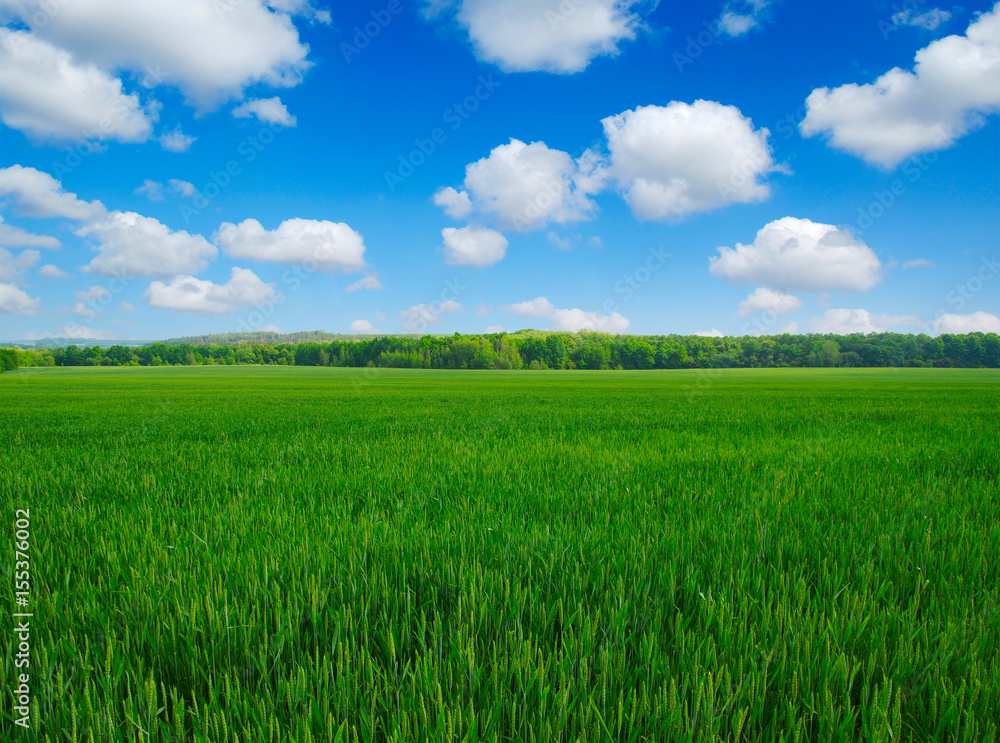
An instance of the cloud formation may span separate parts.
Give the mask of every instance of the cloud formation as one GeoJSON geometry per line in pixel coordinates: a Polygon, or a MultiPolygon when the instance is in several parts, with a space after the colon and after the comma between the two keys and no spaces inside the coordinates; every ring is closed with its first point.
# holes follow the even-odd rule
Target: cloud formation
{"type": "Polygon", "coordinates": [[[479,60],[495,64],[507,72],[542,72],[569,74],[582,71],[597,57],[618,55],[621,42],[633,40],[641,24],[641,19],[634,9],[642,3],[638,0],[465,0],[455,3],[433,0],[426,4],[425,16],[440,16],[457,4],[456,19],[467,33],[479,60]]]}
{"type": "Polygon", "coordinates": [[[715,276],[737,284],[755,283],[774,290],[822,291],[834,289],[844,291],[867,291],[881,281],[881,263],[872,250],[858,238],[834,226],[791,217],[786,217],[768,224],[759,231],[753,243],[746,245],[737,243],[735,248],[718,247],[719,255],[710,259],[710,272],[715,276]]]}
{"type": "Polygon", "coordinates": [[[487,228],[468,226],[463,228],[446,228],[442,230],[443,250],[447,257],[446,264],[476,267],[485,267],[493,265],[504,258],[509,243],[502,233],[487,228]]]}
{"type": "Polygon", "coordinates": [[[951,147],[962,136],[984,124],[985,116],[1000,111],[1000,8],[999,4],[972,22],[963,36],[954,35],[939,39],[917,52],[913,71],[893,68],[870,84],[849,84],[834,88],[817,88],[806,98],[807,114],[799,126],[804,137],[824,136],[832,147],[851,153],[878,167],[891,169],[915,154],[951,147]]]}
{"type": "Polygon", "coordinates": [[[635,216],[645,220],[679,219],[695,213],[714,210],[731,204],[760,202],[768,198],[771,189],[762,179],[776,169],[768,142],[769,130],[755,129],[752,122],[736,108],[711,101],[699,100],[691,104],[674,101],[666,106],[643,106],[602,120],[610,154],[609,173],[615,178],[635,216]]]}
{"type": "Polygon", "coordinates": [[[262,281],[249,269],[233,267],[229,281],[221,285],[187,275],[176,276],[168,283],[153,281],[142,298],[151,306],[185,312],[220,315],[272,300],[276,297],[275,287],[262,281]]]}
{"type": "Polygon", "coordinates": [[[231,257],[281,263],[299,263],[329,272],[341,272],[348,273],[364,269],[366,265],[364,259],[365,247],[362,236],[344,223],[296,218],[285,220],[274,230],[265,230],[258,220],[250,218],[238,224],[223,223],[213,237],[213,241],[217,244],[231,257]]]}

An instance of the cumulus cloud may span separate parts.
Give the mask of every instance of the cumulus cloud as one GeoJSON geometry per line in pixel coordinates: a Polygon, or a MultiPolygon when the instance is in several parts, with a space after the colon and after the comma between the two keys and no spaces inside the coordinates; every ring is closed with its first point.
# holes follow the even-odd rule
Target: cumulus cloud
{"type": "Polygon", "coordinates": [[[695,331],[694,335],[704,337],[724,337],[724,334],[720,330],[716,329],[705,331],[695,331]]]}
{"type": "Polygon", "coordinates": [[[983,14],[970,24],[964,36],[953,35],[935,41],[917,52],[913,72],[894,67],[871,84],[848,84],[832,89],[815,89],[806,100],[807,114],[799,126],[804,137],[824,135],[834,148],[849,152],[876,166],[889,169],[917,153],[948,148],[968,132],[981,126],[985,116],[1000,110],[1000,5],[995,5],[991,11],[983,14]]]}
{"type": "Polygon", "coordinates": [[[37,314],[40,303],[40,298],[31,298],[26,292],[10,283],[0,283],[0,314],[11,314],[23,316],[31,316],[37,314]]]}
{"type": "Polygon", "coordinates": [[[353,321],[350,326],[350,332],[358,334],[370,334],[383,332],[374,327],[374,326],[370,321],[361,319],[353,321]]]}
{"type": "Polygon", "coordinates": [[[902,269],[906,270],[916,268],[927,268],[935,266],[934,262],[927,259],[914,259],[916,260],[906,261],[901,264],[902,269]]]}
{"type": "Polygon", "coordinates": [[[911,26],[933,31],[950,20],[952,15],[949,11],[933,8],[919,14],[914,8],[907,8],[894,14],[891,18],[892,23],[897,26],[911,26]]]}
{"type": "Polygon", "coordinates": [[[489,156],[467,166],[463,192],[444,196],[448,203],[444,208],[461,213],[464,208],[464,193],[479,213],[493,217],[501,228],[528,230],[543,227],[547,222],[565,223],[587,219],[596,207],[590,196],[600,191],[602,186],[597,162],[592,152],[575,161],[568,153],[550,148],[543,142],[526,143],[512,138],[509,143],[494,148],[489,156]]]}
{"type": "Polygon", "coordinates": [[[65,192],[60,182],[48,174],[29,167],[14,165],[0,170],[0,199],[10,202],[19,213],[31,217],[62,217],[82,222],[101,217],[106,213],[105,207],[98,201],[86,202],[77,198],[76,194],[65,192]]]}
{"type": "Polygon", "coordinates": [[[770,223],[759,231],[754,242],[749,245],[737,243],[735,248],[718,247],[720,255],[710,259],[710,272],[717,277],[736,283],[754,283],[781,290],[820,291],[834,289],[845,291],[866,291],[881,282],[881,263],[872,250],[858,238],[834,226],[791,217],[786,217],[770,223]]]}
{"type": "Polygon", "coordinates": [[[876,333],[885,332],[892,327],[919,325],[920,321],[917,317],[880,314],[874,314],[862,309],[827,309],[821,317],[815,318],[812,322],[813,329],[819,333],[841,334],[862,333],[876,333]]]}
{"type": "Polygon", "coordinates": [[[760,16],[770,3],[770,0],[749,0],[742,2],[727,2],[716,24],[719,34],[734,37],[739,37],[760,26],[760,16]]]}
{"type": "Polygon", "coordinates": [[[146,178],[141,186],[138,187],[132,192],[137,195],[143,195],[151,201],[161,201],[164,199],[163,188],[163,184],[146,178]]]}
{"type": "Polygon", "coordinates": [[[474,226],[468,226],[463,228],[446,228],[442,230],[443,250],[447,257],[446,263],[452,265],[460,265],[476,267],[485,267],[493,265],[504,258],[508,244],[507,240],[501,233],[491,229],[474,226]]]}
{"type": "Polygon", "coordinates": [[[25,247],[53,249],[61,248],[61,242],[54,237],[43,235],[37,235],[12,225],[6,223],[0,214],[0,246],[9,247],[25,247]]]}
{"type": "Polygon", "coordinates": [[[246,118],[255,117],[263,123],[278,125],[285,127],[296,127],[297,119],[289,113],[286,106],[281,101],[278,96],[266,99],[250,99],[232,110],[232,115],[237,118],[246,118]]]}
{"type": "Polygon", "coordinates": [[[412,333],[419,333],[429,326],[440,322],[447,313],[460,311],[464,309],[461,304],[453,300],[432,304],[417,304],[399,313],[405,332],[412,333]]]}
{"type": "Polygon", "coordinates": [[[196,137],[185,135],[179,126],[163,134],[157,139],[164,150],[177,153],[186,152],[196,139],[196,137]]]}
{"type": "Polygon", "coordinates": [[[802,301],[796,296],[773,291],[764,287],[760,287],[748,295],[746,299],[740,302],[738,313],[739,317],[746,317],[757,312],[770,311],[777,315],[787,314],[802,307],[802,301]]]}
{"type": "Polygon", "coordinates": [[[975,332],[992,333],[1000,333],[1000,318],[995,315],[981,311],[966,315],[948,314],[943,315],[934,322],[934,329],[936,334],[963,334],[975,332]]]}
{"type": "Polygon", "coordinates": [[[233,267],[229,281],[221,285],[187,275],[176,276],[168,283],[153,281],[142,297],[150,306],[200,314],[224,314],[272,300],[276,297],[275,286],[264,282],[249,269],[233,267]]]}
{"type": "Polygon", "coordinates": [[[96,241],[97,256],[84,268],[84,272],[112,276],[168,278],[181,274],[197,273],[218,256],[217,248],[199,235],[192,235],[185,231],[172,231],[158,220],[131,212],[114,211],[103,218],[86,224],[77,231],[77,235],[91,237],[96,241]]]}
{"type": "Polygon", "coordinates": [[[212,239],[231,257],[282,263],[299,263],[311,265],[328,272],[341,271],[347,273],[365,269],[364,259],[365,247],[362,236],[344,223],[296,218],[283,221],[275,230],[268,231],[255,219],[247,219],[239,224],[223,223],[212,239]]]}
{"type": "Polygon", "coordinates": [[[177,179],[169,179],[168,184],[169,188],[172,192],[184,197],[191,197],[197,190],[193,184],[189,182],[177,179]]]}
{"type": "Polygon", "coordinates": [[[501,306],[502,310],[521,317],[549,317],[554,313],[556,309],[552,303],[545,296],[541,296],[535,299],[515,304],[501,306]]]}
{"type": "Polygon", "coordinates": [[[459,192],[454,187],[446,187],[438,190],[434,195],[433,203],[443,209],[447,215],[455,219],[463,219],[471,213],[473,208],[470,198],[467,192],[463,191],[459,192]]]}
{"type": "Polygon", "coordinates": [[[43,332],[30,332],[23,335],[24,340],[36,340],[56,338],[61,338],[85,340],[113,340],[119,338],[114,333],[93,329],[89,327],[72,324],[68,324],[59,328],[55,331],[43,332]]]}
{"type": "Polygon", "coordinates": [[[383,288],[378,278],[377,274],[371,274],[360,279],[354,282],[345,288],[345,292],[353,292],[361,290],[380,290],[383,288]]]}
{"type": "Polygon", "coordinates": [[[550,326],[551,330],[560,331],[577,332],[581,330],[587,330],[615,334],[624,333],[630,325],[630,321],[619,313],[615,312],[608,315],[596,312],[590,312],[576,308],[572,309],[556,309],[551,316],[550,326]]]}
{"type": "MultiPolygon", "coordinates": [[[[458,4],[456,18],[468,34],[479,60],[496,64],[508,72],[542,71],[563,74],[582,72],[595,57],[618,55],[620,42],[633,40],[642,21],[633,9],[640,4],[639,0],[463,0],[458,4]]],[[[439,16],[456,4],[437,0],[430,0],[425,10],[425,17],[439,16]]]]}
{"type": "Polygon", "coordinates": [[[70,275],[56,266],[51,264],[47,264],[40,267],[38,274],[39,276],[47,278],[66,278],[70,275]]]}
{"type": "Polygon", "coordinates": [[[699,99],[692,104],[675,101],[666,106],[643,106],[602,120],[610,152],[610,173],[617,181],[634,214],[641,219],[679,219],[694,213],[713,210],[730,204],[760,202],[769,197],[770,189],[761,179],[776,169],[768,143],[769,130],[756,128],[737,108],[699,99]]]}
{"type": "Polygon", "coordinates": [[[114,140],[125,142],[144,142],[150,137],[156,117],[156,108],[144,108],[136,94],[124,94],[121,81],[91,64],[79,63],[68,53],[28,32],[0,28],[0,121],[36,139],[61,141],[114,140]]]}
{"type": "Polygon", "coordinates": [[[504,333],[506,332],[503,326],[499,325],[491,325],[486,328],[485,331],[486,334],[504,333]]]}
{"type": "Polygon", "coordinates": [[[111,294],[109,290],[97,285],[93,285],[87,290],[74,292],[75,301],[71,309],[72,313],[91,319],[96,319],[101,313],[103,307],[107,305],[111,298],[111,294]]]}
{"type": "Polygon", "coordinates": [[[501,306],[501,310],[521,317],[548,318],[550,330],[576,332],[583,330],[588,330],[616,334],[624,333],[630,325],[630,321],[618,312],[607,315],[596,312],[589,312],[578,308],[568,309],[558,309],[544,295],[535,299],[515,304],[501,306]]]}
{"type": "Polygon", "coordinates": [[[306,60],[308,49],[301,41],[285,7],[289,2],[264,4],[261,0],[221,3],[210,0],[146,0],[132,3],[121,0],[78,0],[59,4],[59,12],[46,14],[47,0],[12,0],[6,4],[9,13],[28,22],[35,13],[45,13],[47,23],[38,26],[35,35],[69,53],[80,64],[95,65],[104,71],[127,70],[144,75],[146,86],[162,85],[179,88],[189,103],[207,111],[228,100],[241,98],[244,89],[257,83],[282,88],[296,85],[310,65],[306,60]]]}
{"type": "Polygon", "coordinates": [[[36,250],[23,250],[16,256],[0,246],[0,282],[7,283],[16,283],[20,281],[24,273],[38,262],[41,254],[36,250]]]}

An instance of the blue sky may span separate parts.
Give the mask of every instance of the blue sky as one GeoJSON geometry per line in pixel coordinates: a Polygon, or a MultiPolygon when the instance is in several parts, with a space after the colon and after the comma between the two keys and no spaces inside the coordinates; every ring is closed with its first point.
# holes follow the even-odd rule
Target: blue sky
{"type": "Polygon", "coordinates": [[[72,0],[17,0],[0,12],[0,340],[52,337],[149,339],[253,329],[452,333],[529,327],[635,333],[928,332],[1000,331],[1000,10],[988,2],[941,8],[929,2],[820,4],[764,1],[681,4],[600,0],[395,0],[324,5],[303,0],[72,0]]]}

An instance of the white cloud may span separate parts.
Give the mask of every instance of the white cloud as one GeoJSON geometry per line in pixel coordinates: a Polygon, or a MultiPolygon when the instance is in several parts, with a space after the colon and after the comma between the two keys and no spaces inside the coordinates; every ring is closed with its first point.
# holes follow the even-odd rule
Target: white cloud
{"type": "Polygon", "coordinates": [[[752,121],[742,115],[739,109],[710,101],[699,100],[689,104],[675,101],[666,106],[643,106],[602,120],[610,152],[610,174],[615,177],[635,215],[641,219],[679,219],[694,213],[713,210],[730,204],[761,202],[770,196],[770,187],[761,181],[763,177],[776,169],[768,143],[769,130],[754,129],[752,121]]]}
{"type": "Polygon", "coordinates": [[[107,288],[97,285],[93,285],[87,290],[74,292],[74,297],[79,300],[84,301],[109,297],[111,296],[110,292],[107,288]]]}
{"type": "Polygon", "coordinates": [[[201,280],[191,276],[177,276],[168,283],[153,281],[142,297],[150,306],[200,314],[227,314],[242,308],[256,305],[274,299],[276,294],[274,285],[265,283],[250,270],[234,267],[231,272],[231,279],[225,284],[219,285],[207,280],[201,280]]]}
{"type": "Polygon", "coordinates": [[[40,253],[36,250],[31,249],[22,251],[16,256],[0,246],[0,283],[18,283],[25,272],[37,263],[40,258],[40,253]]]}
{"type": "Polygon", "coordinates": [[[35,13],[44,13],[48,21],[36,29],[37,36],[69,52],[82,63],[92,64],[104,70],[126,70],[143,74],[146,86],[163,85],[179,88],[189,102],[206,111],[225,101],[240,98],[245,88],[258,83],[282,88],[296,85],[310,64],[305,60],[309,48],[302,43],[288,13],[272,11],[259,0],[220,3],[215,0],[146,0],[137,3],[124,0],[75,0],[58,4],[58,12],[47,13],[48,0],[12,0],[6,4],[10,13],[28,21],[35,13]]]}
{"type": "Polygon", "coordinates": [[[595,312],[588,312],[574,307],[574,309],[556,309],[551,316],[550,329],[557,331],[577,332],[581,330],[587,330],[613,334],[620,334],[625,332],[631,324],[629,320],[617,312],[607,315],[595,312]]]}
{"type": "Polygon", "coordinates": [[[374,326],[370,321],[361,319],[363,320],[356,320],[352,322],[349,329],[351,333],[362,334],[370,334],[383,332],[374,327],[374,326]]]}
{"type": "Polygon", "coordinates": [[[465,309],[458,302],[452,300],[434,304],[417,304],[399,313],[404,329],[408,333],[420,333],[427,327],[441,321],[446,313],[461,311],[465,309]]]}
{"type": "Polygon", "coordinates": [[[986,115],[1000,110],[1000,4],[971,23],[965,36],[952,35],[935,41],[916,53],[916,62],[912,72],[896,68],[885,73],[872,84],[847,84],[834,89],[824,88],[814,90],[806,100],[807,114],[800,126],[803,136],[825,135],[834,148],[849,152],[874,165],[889,169],[915,154],[949,147],[968,132],[981,126],[986,115]]]}
{"type": "Polygon", "coordinates": [[[502,333],[506,332],[503,326],[499,325],[491,325],[486,328],[485,331],[486,334],[502,333]]]}
{"type": "Polygon", "coordinates": [[[573,240],[569,237],[563,238],[553,231],[550,231],[547,236],[549,243],[560,250],[570,250],[573,246],[573,240]]]}
{"type": "Polygon", "coordinates": [[[63,217],[83,222],[103,216],[106,212],[105,208],[99,201],[85,202],[77,198],[75,194],[63,191],[61,183],[50,175],[32,168],[14,165],[0,170],[0,199],[10,199],[17,210],[22,214],[32,217],[63,217]]]}
{"type": "Polygon", "coordinates": [[[515,304],[502,306],[500,309],[515,315],[523,317],[550,317],[556,310],[553,304],[545,296],[541,296],[535,299],[515,304]]]}
{"type": "Polygon", "coordinates": [[[256,219],[247,219],[239,224],[223,223],[212,239],[231,257],[283,263],[301,263],[314,266],[329,272],[340,271],[347,273],[364,269],[366,265],[364,259],[365,248],[362,236],[344,223],[296,218],[283,221],[275,230],[266,231],[256,219]]]}
{"type": "Polygon", "coordinates": [[[111,292],[107,289],[98,285],[94,285],[85,291],[77,291],[73,293],[76,300],[71,309],[72,313],[91,319],[96,319],[101,313],[106,305],[110,302],[111,296],[111,292]]]}
{"type": "Polygon", "coordinates": [[[278,96],[266,99],[250,99],[232,110],[232,115],[237,118],[246,118],[255,117],[263,123],[279,125],[285,127],[296,127],[297,119],[289,113],[286,106],[281,101],[278,96]]]}
{"type": "Polygon", "coordinates": [[[61,338],[87,340],[112,340],[118,337],[114,333],[94,329],[87,327],[74,324],[68,324],[59,328],[53,332],[30,332],[23,335],[24,340],[37,340],[55,338],[61,338]]]}
{"type": "Polygon", "coordinates": [[[25,292],[12,284],[6,283],[0,283],[0,313],[27,316],[35,315],[38,311],[40,303],[40,298],[32,298],[25,292]]]}
{"type": "Polygon", "coordinates": [[[489,156],[467,166],[464,184],[474,206],[480,213],[493,216],[501,227],[522,230],[538,229],[550,221],[562,224],[587,219],[596,207],[589,196],[600,191],[602,184],[594,154],[590,153],[575,161],[568,153],[548,148],[544,142],[525,143],[512,137],[509,143],[494,148],[489,156]]]}
{"type": "Polygon", "coordinates": [[[791,217],[787,217],[770,223],[759,231],[753,243],[749,245],[737,243],[735,248],[719,247],[720,256],[710,259],[710,272],[717,277],[736,283],[754,283],[781,290],[820,291],[832,289],[847,291],[866,291],[881,282],[881,264],[874,252],[858,238],[834,226],[791,217]]]}
{"type": "Polygon", "coordinates": [[[141,186],[137,187],[132,193],[145,196],[151,201],[161,201],[164,199],[163,188],[163,184],[146,178],[141,186]]]}
{"type": "Polygon", "coordinates": [[[891,18],[892,23],[898,26],[911,26],[933,31],[950,20],[953,15],[948,11],[936,8],[934,8],[918,14],[913,8],[907,8],[894,14],[891,18]]]}
{"type": "Polygon", "coordinates": [[[1000,318],[995,315],[980,311],[968,315],[946,314],[937,319],[934,323],[935,334],[964,334],[973,332],[994,333],[1000,333],[1000,318]]]}
{"type": "Polygon", "coordinates": [[[132,312],[136,309],[134,305],[129,302],[122,300],[119,309],[115,311],[122,313],[128,313],[132,312]]]}
{"type": "Polygon", "coordinates": [[[694,335],[704,337],[724,337],[724,335],[719,329],[713,329],[708,331],[695,331],[694,335]]]}
{"type": "Polygon", "coordinates": [[[196,139],[196,137],[185,135],[179,126],[163,134],[157,139],[164,150],[171,152],[179,153],[187,151],[196,139]]]}
{"type": "Polygon", "coordinates": [[[815,318],[812,322],[813,329],[819,333],[841,334],[862,333],[875,333],[886,332],[890,327],[916,325],[920,324],[919,318],[908,316],[901,316],[881,314],[874,314],[862,309],[827,309],[821,317],[815,318]]]}
{"type": "Polygon", "coordinates": [[[463,228],[446,228],[442,230],[443,249],[447,257],[446,263],[452,265],[460,265],[476,267],[485,267],[493,265],[503,259],[508,245],[507,239],[499,232],[487,228],[468,226],[463,228]]]}
{"type": "Polygon", "coordinates": [[[900,266],[905,270],[915,268],[925,268],[934,267],[935,263],[927,259],[917,259],[904,262],[900,266]]]}
{"type": "Polygon", "coordinates": [[[756,312],[770,311],[777,315],[787,314],[802,307],[802,301],[796,296],[773,291],[764,287],[760,287],[748,295],[746,299],[740,302],[738,313],[739,317],[746,317],[756,312]]]}
{"type": "MultiPolygon", "coordinates": [[[[457,21],[467,30],[478,59],[496,64],[508,72],[541,71],[564,74],[582,71],[596,57],[618,55],[620,42],[634,39],[642,20],[631,10],[640,2],[636,0],[463,0],[458,8],[457,21]]],[[[430,4],[437,15],[451,4],[434,0],[430,4]]]]}
{"type": "Polygon", "coordinates": [[[624,333],[630,325],[630,321],[618,312],[607,315],[595,312],[588,312],[578,308],[568,309],[558,309],[544,295],[533,300],[499,307],[504,311],[522,317],[549,318],[550,330],[576,332],[584,329],[594,331],[616,334],[624,333]]]}
{"type": "Polygon", "coordinates": [[[354,292],[360,290],[380,290],[383,288],[378,278],[377,274],[371,274],[354,282],[345,288],[345,292],[354,292]]]}
{"type": "Polygon", "coordinates": [[[741,36],[760,26],[760,15],[769,4],[770,0],[750,0],[742,2],[727,2],[716,24],[719,34],[734,37],[741,36]]]}
{"type": "Polygon", "coordinates": [[[192,183],[177,179],[169,179],[168,184],[171,191],[178,194],[183,197],[188,197],[193,196],[197,189],[192,183]]]}
{"type": "Polygon", "coordinates": [[[115,211],[80,228],[76,233],[81,236],[92,236],[97,242],[97,256],[84,268],[85,272],[112,276],[168,278],[181,274],[197,273],[218,256],[217,248],[199,235],[192,235],[185,231],[172,231],[156,219],[129,212],[115,211]]]}
{"type": "Polygon", "coordinates": [[[38,272],[39,276],[47,278],[66,278],[70,275],[56,266],[51,264],[47,264],[42,266],[41,266],[38,272]]]}
{"type": "Polygon", "coordinates": [[[61,248],[61,242],[54,237],[43,235],[37,235],[12,225],[6,223],[0,214],[0,246],[7,247],[25,247],[53,249],[61,248]]]}
{"type": "Polygon", "coordinates": [[[88,140],[115,140],[123,142],[144,142],[151,134],[157,110],[143,108],[136,94],[126,95],[122,89],[122,82],[92,64],[80,63],[68,53],[26,32],[0,28],[0,99],[3,123],[36,139],[77,141],[88,140]]]}
{"type": "Polygon", "coordinates": [[[452,187],[445,187],[437,191],[433,197],[433,203],[443,209],[447,215],[455,219],[463,219],[471,213],[473,208],[467,191],[458,191],[452,187]]]}

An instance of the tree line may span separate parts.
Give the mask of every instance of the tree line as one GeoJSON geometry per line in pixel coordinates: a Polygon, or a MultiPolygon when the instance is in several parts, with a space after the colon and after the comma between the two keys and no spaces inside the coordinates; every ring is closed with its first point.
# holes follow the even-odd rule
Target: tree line
{"type": "Polygon", "coordinates": [[[267,343],[238,339],[230,343],[154,343],[136,348],[123,345],[34,349],[0,348],[0,366],[5,372],[19,367],[70,366],[236,365],[245,364],[314,366],[446,369],[626,369],[768,368],[781,367],[1000,367],[1000,337],[995,333],[945,334],[937,337],[891,333],[842,335],[816,334],[755,337],[652,336],[614,335],[584,331],[573,333],[528,330],[510,334],[435,336],[381,336],[360,340],[334,340],[326,342],[267,343]]]}

